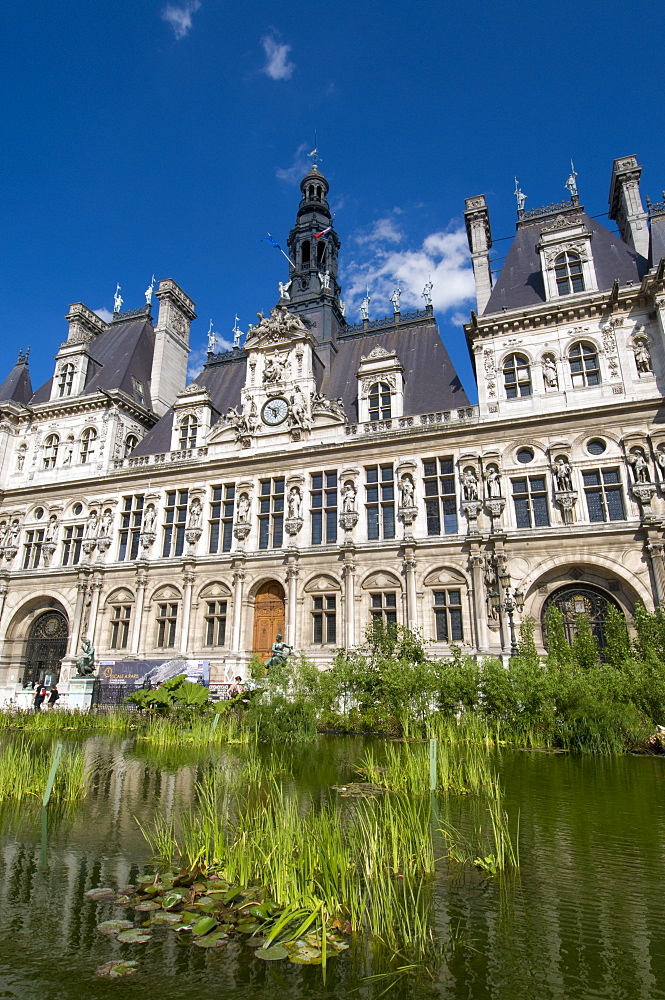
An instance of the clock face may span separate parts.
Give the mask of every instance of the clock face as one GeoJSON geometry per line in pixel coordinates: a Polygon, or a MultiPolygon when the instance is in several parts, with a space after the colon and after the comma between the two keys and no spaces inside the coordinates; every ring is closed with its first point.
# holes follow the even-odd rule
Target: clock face
{"type": "Polygon", "coordinates": [[[282,397],[276,397],[269,400],[263,405],[262,412],[262,419],[264,423],[270,426],[275,426],[281,424],[287,417],[289,406],[287,400],[282,397]]]}

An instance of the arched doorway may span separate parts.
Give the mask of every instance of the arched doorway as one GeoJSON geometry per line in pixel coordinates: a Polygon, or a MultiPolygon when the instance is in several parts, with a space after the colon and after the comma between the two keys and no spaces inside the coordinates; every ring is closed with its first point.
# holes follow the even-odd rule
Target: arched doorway
{"type": "Polygon", "coordinates": [[[271,651],[271,647],[278,633],[284,634],[285,616],[285,596],[283,587],[277,581],[270,581],[260,586],[255,596],[254,617],[253,652],[264,658],[268,657],[271,651]]]}
{"type": "Polygon", "coordinates": [[[585,615],[589,620],[592,631],[601,649],[606,645],[605,624],[608,610],[611,606],[621,610],[615,600],[606,592],[591,584],[579,585],[571,584],[562,587],[553,592],[544,603],[541,615],[541,623],[546,645],[546,620],[549,607],[554,604],[562,614],[564,627],[567,640],[572,643],[577,630],[577,620],[579,615],[585,615]]]}
{"type": "Polygon", "coordinates": [[[50,675],[55,683],[58,677],[62,658],[65,656],[69,634],[67,618],[57,610],[49,610],[36,618],[31,627],[26,646],[23,686],[43,682],[46,676],[50,675]]]}

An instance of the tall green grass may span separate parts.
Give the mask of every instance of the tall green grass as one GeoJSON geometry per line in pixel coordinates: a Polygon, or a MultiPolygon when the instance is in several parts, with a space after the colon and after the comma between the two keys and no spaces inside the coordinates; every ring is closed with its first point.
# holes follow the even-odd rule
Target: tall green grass
{"type": "MultiPolygon", "coordinates": [[[[10,740],[3,746],[0,755],[0,802],[23,799],[32,796],[41,799],[47,782],[52,756],[50,748],[40,747],[24,739],[10,740]]],[[[80,747],[64,747],[52,792],[52,799],[63,803],[76,801],[85,794],[83,753],[80,747]]]]}
{"type": "Polygon", "coordinates": [[[139,720],[137,714],[119,707],[106,712],[57,709],[50,711],[45,710],[38,712],[15,709],[0,710],[0,730],[22,730],[27,734],[54,734],[66,731],[74,733],[96,731],[112,734],[116,733],[121,734],[138,726],[139,720]]]}

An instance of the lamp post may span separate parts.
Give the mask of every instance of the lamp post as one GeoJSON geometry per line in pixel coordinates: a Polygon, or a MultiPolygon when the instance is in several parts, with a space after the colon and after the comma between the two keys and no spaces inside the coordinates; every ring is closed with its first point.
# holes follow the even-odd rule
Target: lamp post
{"type": "Polygon", "coordinates": [[[511,648],[511,656],[518,654],[518,649],[515,632],[514,621],[514,613],[516,609],[520,613],[524,606],[524,594],[518,589],[514,589],[512,594],[510,590],[510,576],[508,572],[504,570],[499,576],[502,590],[504,596],[503,601],[503,606],[508,618],[511,648]]]}

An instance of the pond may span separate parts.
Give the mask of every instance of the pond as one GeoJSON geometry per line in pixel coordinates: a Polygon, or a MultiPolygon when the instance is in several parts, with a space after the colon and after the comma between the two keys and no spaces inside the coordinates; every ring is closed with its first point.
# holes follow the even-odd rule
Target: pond
{"type": "MultiPolygon", "coordinates": [[[[136,821],[148,826],[156,813],[190,804],[210,753],[218,767],[232,767],[247,748],[232,745],[202,754],[189,748],[161,754],[141,749],[133,737],[93,736],[82,743],[91,786],[83,802],[64,811],[52,808],[47,829],[42,829],[38,802],[3,806],[0,823],[0,996],[32,1000],[97,1000],[106,997],[193,1000],[223,996],[227,1000],[300,1000],[306,998],[441,998],[445,1000],[646,1000],[665,996],[665,808],[663,758],[626,756],[600,757],[503,750],[496,758],[512,828],[519,822],[519,871],[490,877],[469,866],[439,860],[428,903],[433,941],[442,945],[441,958],[424,969],[370,979],[406,963],[398,959],[390,963],[367,938],[353,934],[350,948],[329,962],[325,984],[321,968],[258,961],[244,942],[233,940],[218,950],[196,949],[174,934],[154,938],[146,944],[122,944],[97,932],[98,922],[123,915],[111,902],[95,903],[83,894],[98,886],[122,887],[150,868],[150,852],[136,821]],[[96,966],[121,957],[138,960],[138,973],[126,979],[108,980],[94,976],[96,966]]],[[[320,736],[315,744],[292,748],[289,784],[302,801],[323,802],[340,794],[331,787],[357,779],[354,768],[369,746],[381,754],[381,741],[364,738],[320,736]]],[[[472,796],[449,796],[445,814],[461,827],[471,822],[472,796]]]]}

